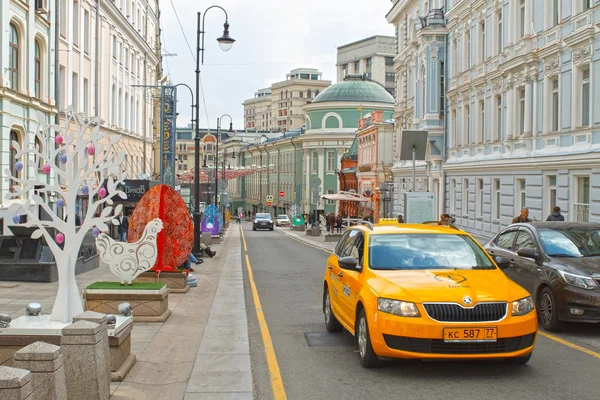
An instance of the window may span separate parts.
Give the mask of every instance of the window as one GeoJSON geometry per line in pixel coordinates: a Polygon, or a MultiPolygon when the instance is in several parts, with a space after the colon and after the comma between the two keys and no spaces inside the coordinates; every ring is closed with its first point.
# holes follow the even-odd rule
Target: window
{"type": "Polygon", "coordinates": [[[73,41],[74,45],[79,46],[80,31],[80,27],[79,20],[80,16],[79,1],[75,0],[73,4],[73,41]]]}
{"type": "Polygon", "coordinates": [[[89,48],[90,42],[89,44],[90,38],[90,15],[89,13],[86,9],[84,12],[83,29],[84,29],[83,36],[84,34],[83,42],[84,52],[88,54],[89,54],[90,49],[89,48]]]}
{"type": "MultiPolygon", "coordinates": [[[[38,170],[42,170],[43,169],[44,161],[42,157],[37,155],[35,155],[34,160],[38,170]]],[[[35,147],[38,151],[40,155],[43,154],[43,145],[41,140],[37,137],[35,139],[35,147]]]]}
{"type": "Polygon", "coordinates": [[[310,89],[308,90],[307,91],[307,98],[311,99],[310,98],[312,97],[312,93],[310,89]]]}
{"type": "Polygon", "coordinates": [[[590,189],[590,180],[588,176],[580,176],[576,178],[576,201],[574,205],[574,211],[577,222],[588,222],[589,220],[590,189]]]}
{"type": "Polygon", "coordinates": [[[118,42],[118,60],[121,65],[123,62],[123,44],[120,42],[118,42]]]}
{"type": "Polygon", "coordinates": [[[129,67],[129,50],[130,49],[126,48],[124,50],[124,65],[127,70],[129,67]]]}
{"type": "Polygon", "coordinates": [[[66,68],[60,64],[59,69],[59,83],[58,87],[59,93],[59,107],[64,109],[66,105],[66,90],[65,92],[66,85],[66,68]]]}
{"type": "Polygon", "coordinates": [[[35,60],[34,75],[34,93],[36,98],[41,99],[41,54],[40,45],[38,41],[39,40],[35,40],[34,45],[34,56],[35,60]]]}
{"type": "Polygon", "coordinates": [[[113,125],[116,125],[117,121],[116,119],[117,95],[116,89],[114,83],[112,87],[111,100],[112,104],[111,105],[111,116],[110,120],[113,125]]]}
{"type": "Polygon", "coordinates": [[[558,25],[559,21],[559,0],[553,0],[553,26],[554,26],[558,25]]]}
{"type": "Polygon", "coordinates": [[[521,210],[526,207],[526,184],[525,179],[517,179],[516,182],[516,188],[517,192],[516,201],[517,199],[516,210],[519,214],[521,210]]]}
{"type": "Polygon", "coordinates": [[[484,61],[486,57],[486,26],[484,21],[480,25],[480,53],[481,61],[484,61]]]}
{"type": "MultiPolygon", "coordinates": [[[[457,64],[458,56],[456,56],[451,58],[451,66],[452,72],[451,76],[456,76],[458,73],[457,64]]],[[[456,39],[455,38],[452,42],[452,46],[453,54],[458,54],[458,43],[456,39]]]]}
{"type": "Polygon", "coordinates": [[[366,61],[366,66],[367,68],[371,68],[372,66],[372,58],[367,58],[366,61]]]}
{"type": "MultiPolygon", "coordinates": [[[[336,201],[334,200],[328,200],[327,199],[326,204],[330,205],[335,204],[336,201]]],[[[328,190],[327,193],[329,195],[333,195],[334,193],[334,191],[332,190],[328,190]]]]}
{"type": "MultiPolygon", "coordinates": [[[[9,143],[10,148],[9,167],[12,176],[19,178],[21,177],[22,171],[17,171],[16,169],[17,157],[17,153],[16,149],[13,144],[13,142],[17,142],[20,146],[22,145],[19,133],[11,129],[10,134],[10,145],[9,143]]],[[[17,184],[11,180],[9,183],[9,188],[11,192],[14,192],[14,188],[17,184]]]]}
{"type": "Polygon", "coordinates": [[[456,212],[456,179],[452,179],[450,182],[450,193],[449,191],[450,199],[450,213],[455,214],[456,212]]]}
{"type": "Polygon", "coordinates": [[[113,58],[117,59],[117,40],[116,35],[113,35],[112,38],[112,48],[113,58]]]}
{"type": "Polygon", "coordinates": [[[500,218],[501,202],[500,179],[494,179],[493,182],[493,189],[492,212],[492,219],[495,220],[499,220],[500,218]]]}
{"type": "Polygon", "coordinates": [[[312,152],[312,162],[311,171],[316,172],[318,167],[318,153],[316,152],[312,152]]]}
{"type": "Polygon", "coordinates": [[[65,0],[60,0],[60,18],[59,16],[60,24],[60,34],[61,36],[66,38],[67,34],[67,1],[65,0]]]}
{"type": "Polygon", "coordinates": [[[355,61],[354,64],[354,71],[357,75],[360,71],[360,61],[355,61]]]}
{"type": "Polygon", "coordinates": [[[515,244],[514,251],[517,252],[521,249],[526,248],[535,248],[534,243],[529,233],[523,230],[519,230],[515,244]]]}
{"type": "Polygon", "coordinates": [[[465,130],[466,138],[465,145],[469,145],[471,142],[470,121],[471,123],[470,112],[470,107],[466,105],[465,110],[465,130]]]}
{"type": "Polygon", "coordinates": [[[464,217],[468,217],[468,205],[469,201],[468,197],[469,193],[469,183],[468,179],[464,179],[463,181],[463,185],[462,190],[463,191],[462,196],[462,209],[463,215],[464,217]]]}
{"type": "Polygon", "coordinates": [[[503,130],[502,121],[502,97],[503,96],[500,95],[496,96],[496,131],[498,141],[503,139],[502,128],[503,130]]]}
{"type": "Polygon", "coordinates": [[[480,218],[483,214],[483,210],[484,198],[483,200],[484,193],[483,188],[484,186],[483,179],[478,179],[477,182],[477,192],[476,215],[480,218]]]}
{"type": "Polygon", "coordinates": [[[548,187],[548,195],[549,203],[547,209],[547,213],[551,213],[553,208],[557,205],[557,179],[556,175],[550,175],[547,177],[548,187]]]}
{"type": "Polygon", "coordinates": [[[451,143],[450,147],[454,148],[459,146],[462,144],[462,140],[460,140],[460,135],[458,134],[457,125],[458,123],[457,118],[457,114],[456,110],[452,110],[451,117],[451,135],[450,137],[451,143]]]}
{"type": "Polygon", "coordinates": [[[89,117],[89,82],[87,78],[84,78],[83,83],[83,112],[86,117],[89,117]]]}
{"type": "Polygon", "coordinates": [[[479,105],[479,112],[480,116],[479,127],[480,132],[477,135],[481,143],[482,142],[483,142],[485,138],[485,102],[480,100],[479,105]]]}
{"type": "Polygon", "coordinates": [[[420,86],[420,101],[421,115],[423,119],[424,119],[426,112],[425,106],[426,104],[425,98],[426,94],[425,85],[426,87],[425,80],[425,68],[422,68],[421,73],[420,86]]]}
{"type": "Polygon", "coordinates": [[[466,60],[466,64],[467,62],[466,68],[469,69],[471,68],[471,36],[469,31],[467,31],[465,35],[465,44],[466,50],[465,48],[466,60]]]}
{"type": "Polygon", "coordinates": [[[558,78],[554,78],[556,79],[552,79],[552,110],[551,114],[552,122],[552,132],[559,132],[559,111],[560,113],[559,104],[559,85],[558,78]]]}
{"type": "Polygon", "coordinates": [[[521,135],[524,133],[525,127],[525,111],[526,113],[525,106],[525,88],[520,88],[518,93],[519,99],[519,132],[521,135]]]}
{"type": "Polygon", "coordinates": [[[581,116],[582,126],[588,126],[590,123],[590,69],[586,69],[582,71],[581,96],[581,102],[582,106],[581,111],[581,116]]]}
{"type": "Polygon", "coordinates": [[[497,17],[498,21],[497,40],[497,54],[501,54],[503,51],[503,16],[502,12],[499,12],[497,17]]]}
{"type": "Polygon", "coordinates": [[[74,112],[78,112],[79,110],[79,86],[78,75],[77,73],[73,73],[72,78],[72,98],[71,103],[74,112]]]}
{"type": "Polygon", "coordinates": [[[583,0],[582,2],[583,4],[582,11],[585,11],[590,9],[591,7],[591,0],[583,0]]]}
{"type": "Polygon", "coordinates": [[[525,0],[520,0],[519,20],[520,25],[519,26],[519,36],[522,37],[525,35],[525,0]]]}
{"type": "Polygon", "coordinates": [[[386,72],[386,82],[394,82],[395,80],[395,73],[393,72],[386,72]]]}
{"type": "Polygon", "coordinates": [[[19,37],[16,26],[11,23],[9,29],[10,32],[9,37],[9,87],[13,90],[18,90],[19,88],[19,37]]]}
{"type": "Polygon", "coordinates": [[[394,57],[385,57],[385,64],[388,65],[394,65],[394,57]]]}
{"type": "Polygon", "coordinates": [[[517,231],[516,230],[512,230],[501,234],[498,238],[496,244],[500,247],[508,250],[512,250],[514,241],[517,231]]]}
{"type": "Polygon", "coordinates": [[[331,151],[327,153],[327,170],[330,171],[334,171],[336,168],[336,156],[335,158],[336,153],[331,151]]]}

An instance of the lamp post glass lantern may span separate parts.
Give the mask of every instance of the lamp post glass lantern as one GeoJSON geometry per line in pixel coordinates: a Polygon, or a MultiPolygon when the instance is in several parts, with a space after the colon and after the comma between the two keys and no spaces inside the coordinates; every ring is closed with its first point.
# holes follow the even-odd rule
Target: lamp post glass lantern
{"type": "Polygon", "coordinates": [[[197,12],[197,35],[196,58],[196,82],[195,113],[196,127],[194,140],[195,144],[195,173],[194,212],[194,246],[193,253],[199,256],[201,252],[200,245],[200,223],[200,170],[200,111],[199,103],[200,95],[200,63],[204,63],[204,30],[206,13],[213,8],[220,8],[225,14],[225,19],[223,35],[217,39],[220,46],[223,51],[229,51],[235,41],[229,34],[229,30],[228,15],[224,8],[216,5],[207,8],[202,16],[201,12],[197,12]]]}

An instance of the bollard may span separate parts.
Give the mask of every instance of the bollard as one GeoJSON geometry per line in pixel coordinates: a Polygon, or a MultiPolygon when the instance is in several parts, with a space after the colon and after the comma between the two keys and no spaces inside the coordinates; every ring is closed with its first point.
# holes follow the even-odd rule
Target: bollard
{"type": "MultiPolygon", "coordinates": [[[[96,323],[102,326],[104,330],[104,334],[101,334],[105,344],[101,345],[105,348],[106,359],[110,361],[110,354],[107,321],[106,314],[104,314],[92,311],[86,311],[77,315],[73,318],[73,322],[83,321],[87,321],[91,322],[96,323]]],[[[109,378],[111,375],[111,365],[109,361],[107,364],[107,371],[109,378]]]]}
{"type": "Polygon", "coordinates": [[[32,400],[33,386],[31,382],[32,376],[30,372],[22,369],[0,366],[0,399],[5,400],[32,400]]]}
{"type": "Polygon", "coordinates": [[[67,396],[65,374],[65,370],[63,366],[63,357],[60,353],[60,347],[50,344],[42,342],[36,342],[27,346],[16,352],[14,356],[15,362],[15,367],[31,371],[32,377],[33,393],[31,397],[32,400],[67,400],[67,396]]]}
{"type": "Polygon", "coordinates": [[[110,393],[110,384],[111,380],[106,364],[110,363],[106,356],[103,338],[106,330],[99,324],[87,321],[78,321],[62,329],[61,351],[65,358],[65,371],[68,400],[108,400],[110,393]]]}

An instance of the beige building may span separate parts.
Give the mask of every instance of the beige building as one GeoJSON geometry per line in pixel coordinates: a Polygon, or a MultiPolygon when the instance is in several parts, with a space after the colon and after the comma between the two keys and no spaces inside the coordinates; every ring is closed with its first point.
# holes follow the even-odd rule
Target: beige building
{"type": "Polygon", "coordinates": [[[302,107],[312,101],[318,94],[331,85],[331,81],[323,80],[322,75],[317,69],[299,68],[291,71],[286,76],[286,80],[272,84],[269,89],[263,89],[255,94],[255,98],[244,101],[244,121],[246,129],[269,130],[287,132],[288,130],[301,128],[305,121],[305,117],[302,107]],[[258,95],[269,91],[270,95],[258,95]]]}
{"type": "Polygon", "coordinates": [[[59,47],[57,65],[58,80],[57,101],[60,111],[71,105],[74,111],[90,117],[100,117],[104,122],[101,129],[111,135],[121,135],[119,150],[127,154],[123,167],[128,179],[138,179],[144,174],[151,175],[153,162],[153,132],[154,106],[151,92],[133,86],[138,85],[157,85],[160,73],[160,47],[158,21],[159,9],[158,0],[99,0],[95,2],[84,0],[60,0],[57,30],[59,34],[59,47]]]}
{"type": "Polygon", "coordinates": [[[343,81],[346,76],[351,75],[366,75],[367,79],[375,81],[385,87],[388,92],[395,96],[395,79],[394,58],[396,54],[396,37],[377,35],[338,47],[337,60],[337,78],[338,82],[343,81]]]}

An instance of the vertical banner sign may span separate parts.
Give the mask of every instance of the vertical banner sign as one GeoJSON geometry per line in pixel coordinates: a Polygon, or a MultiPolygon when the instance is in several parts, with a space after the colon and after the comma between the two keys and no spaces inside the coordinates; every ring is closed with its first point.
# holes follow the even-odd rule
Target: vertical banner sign
{"type": "Polygon", "coordinates": [[[161,90],[161,156],[160,171],[161,183],[175,187],[176,134],[176,87],[172,86],[163,86],[161,90]]]}

